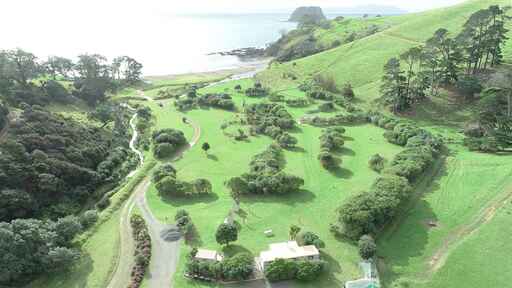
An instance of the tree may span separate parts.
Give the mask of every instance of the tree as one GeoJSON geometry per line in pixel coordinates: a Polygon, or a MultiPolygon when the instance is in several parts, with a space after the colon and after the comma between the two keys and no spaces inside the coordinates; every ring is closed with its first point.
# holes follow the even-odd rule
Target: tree
{"type": "Polygon", "coordinates": [[[3,65],[5,70],[3,72],[6,78],[7,79],[11,79],[24,87],[27,87],[29,83],[29,80],[36,78],[41,72],[41,68],[37,62],[37,57],[33,54],[25,51],[21,49],[16,49],[14,50],[5,50],[0,52],[4,56],[0,56],[2,58],[6,61],[3,65]]]}
{"type": "Polygon", "coordinates": [[[69,59],[62,57],[54,56],[50,56],[44,64],[43,64],[45,72],[49,74],[54,81],[59,76],[65,79],[68,79],[74,67],[74,63],[69,59]]]}
{"type": "Polygon", "coordinates": [[[102,124],[101,128],[103,128],[110,123],[115,120],[116,107],[110,104],[105,103],[105,104],[98,105],[95,109],[95,110],[89,113],[89,118],[95,119],[101,122],[102,124]]]}
{"type": "Polygon", "coordinates": [[[233,224],[222,223],[218,228],[216,232],[216,242],[222,245],[229,245],[230,242],[235,242],[238,238],[238,231],[237,227],[233,224]]]}
{"type": "Polygon", "coordinates": [[[58,235],[58,240],[57,242],[61,245],[65,245],[71,241],[82,229],[79,218],[74,216],[69,216],[60,219],[59,218],[55,225],[55,230],[58,235]]]}
{"type": "Polygon", "coordinates": [[[295,240],[298,234],[301,230],[301,228],[299,226],[295,225],[291,225],[290,227],[289,234],[290,240],[295,240]]]}
{"type": "Polygon", "coordinates": [[[207,154],[208,154],[208,150],[211,148],[209,143],[208,142],[204,142],[202,145],[202,150],[207,154]]]}
{"type": "Polygon", "coordinates": [[[355,98],[355,93],[354,93],[352,85],[350,83],[346,83],[343,88],[342,90],[342,94],[346,99],[351,100],[355,98]]]}
{"type": "Polygon", "coordinates": [[[396,58],[391,58],[384,67],[384,75],[382,80],[381,91],[383,99],[388,103],[392,105],[392,111],[395,113],[401,112],[408,108],[410,104],[407,97],[407,91],[406,78],[403,74],[405,73],[401,69],[400,64],[400,60],[396,58]]]}
{"type": "Polygon", "coordinates": [[[360,256],[364,259],[367,260],[373,258],[376,254],[377,247],[373,238],[369,235],[363,235],[358,242],[359,252],[360,256]]]}
{"type": "Polygon", "coordinates": [[[83,79],[88,79],[109,78],[110,69],[107,63],[107,58],[101,55],[97,54],[83,54],[78,56],[78,61],[76,64],[75,68],[77,72],[79,77],[83,79]]]}

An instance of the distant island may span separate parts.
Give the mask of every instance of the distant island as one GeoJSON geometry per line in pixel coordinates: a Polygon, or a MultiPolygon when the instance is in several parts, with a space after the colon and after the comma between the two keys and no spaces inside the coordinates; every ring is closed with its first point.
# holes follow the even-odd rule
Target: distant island
{"type": "Polygon", "coordinates": [[[318,22],[326,19],[325,15],[320,7],[298,7],[292,14],[289,20],[291,22],[302,22],[309,21],[318,22]]]}

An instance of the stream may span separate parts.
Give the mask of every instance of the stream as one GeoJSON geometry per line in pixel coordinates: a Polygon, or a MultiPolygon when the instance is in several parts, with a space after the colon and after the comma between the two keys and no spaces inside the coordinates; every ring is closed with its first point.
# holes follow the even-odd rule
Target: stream
{"type": "Polygon", "coordinates": [[[130,178],[134,176],[139,168],[143,166],[144,162],[144,157],[142,152],[136,148],[136,144],[138,139],[139,134],[136,128],[136,124],[135,123],[138,116],[136,109],[132,107],[126,103],[122,103],[121,106],[126,108],[131,111],[135,111],[129,123],[133,133],[129,145],[130,150],[137,154],[139,159],[139,163],[137,167],[127,175],[127,178],[130,178]]]}

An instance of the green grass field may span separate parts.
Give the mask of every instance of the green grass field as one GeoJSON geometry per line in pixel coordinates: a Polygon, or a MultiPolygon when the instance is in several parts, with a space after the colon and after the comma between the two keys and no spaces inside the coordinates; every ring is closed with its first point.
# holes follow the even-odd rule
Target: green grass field
{"type": "MultiPolygon", "coordinates": [[[[299,139],[298,150],[286,152],[287,171],[304,178],[306,182],[304,189],[296,194],[279,197],[248,197],[243,199],[241,207],[247,216],[237,219],[243,227],[235,248],[241,250],[248,250],[255,254],[266,249],[270,243],[288,240],[288,230],[291,224],[300,225],[304,230],[317,232],[326,243],[324,258],[331,262],[332,271],[320,280],[324,287],[334,287],[359,275],[357,264],[359,260],[356,250],[351,244],[335,239],[329,231],[329,223],[335,218],[335,210],[343,199],[369,188],[377,174],[369,169],[367,162],[371,155],[379,153],[390,160],[402,148],[387,143],[382,135],[383,130],[370,125],[363,126],[347,127],[346,149],[342,152],[343,168],[333,174],[323,169],[317,159],[320,148],[319,139],[321,129],[308,126],[300,126],[293,134],[299,139]],[[271,228],[276,235],[272,238],[266,238],[262,232],[271,228]]],[[[147,197],[151,209],[160,220],[171,222],[177,209],[185,209],[189,211],[198,230],[200,237],[198,244],[202,247],[221,249],[214,239],[215,229],[226,217],[233,204],[228,190],[224,185],[225,181],[246,171],[252,156],[264,150],[272,140],[266,136],[251,137],[249,142],[237,142],[223,135],[220,127],[224,122],[237,117],[235,113],[219,110],[192,110],[185,115],[200,125],[202,132],[200,142],[209,142],[212,147],[209,158],[202,150],[199,145],[187,152],[182,159],[175,163],[180,178],[190,180],[200,177],[208,179],[212,182],[215,194],[202,199],[162,199],[158,196],[155,188],[151,187],[147,197]]],[[[166,106],[165,111],[157,110],[157,127],[179,127],[181,116],[170,106],[166,106]]],[[[206,89],[210,92],[224,92],[227,88],[239,106],[245,97],[234,92],[233,87],[239,82],[244,88],[252,84],[252,80],[245,80],[234,83],[229,83],[206,89]]],[[[198,283],[190,284],[179,272],[176,276],[176,287],[197,287],[198,283]]],[[[298,118],[314,107],[303,109],[288,109],[294,116],[298,118]]],[[[261,100],[245,99],[246,103],[255,102],[261,100]]],[[[179,265],[183,270],[184,260],[179,265]]],[[[186,129],[186,134],[190,136],[190,130],[186,129]]],[[[312,285],[301,285],[306,288],[312,285]]]]}

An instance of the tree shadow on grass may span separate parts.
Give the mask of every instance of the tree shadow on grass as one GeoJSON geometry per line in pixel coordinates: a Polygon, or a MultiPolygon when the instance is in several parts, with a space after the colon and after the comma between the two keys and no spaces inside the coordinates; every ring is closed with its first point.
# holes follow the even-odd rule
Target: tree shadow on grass
{"type": "Polygon", "coordinates": [[[343,147],[337,150],[334,152],[340,155],[347,156],[354,156],[356,155],[355,151],[347,147],[343,147]]]}
{"type": "Polygon", "coordinates": [[[189,231],[190,234],[185,237],[185,240],[186,244],[192,247],[201,247],[203,246],[203,242],[199,233],[195,225],[193,225],[190,232],[189,231]]]}
{"type": "Polygon", "coordinates": [[[216,161],[220,161],[219,160],[217,156],[212,154],[208,154],[207,157],[209,159],[218,162],[216,161]]]}
{"type": "Polygon", "coordinates": [[[270,203],[279,203],[291,206],[295,206],[297,204],[310,202],[314,200],[316,196],[309,190],[302,189],[294,193],[291,193],[283,195],[244,195],[241,199],[242,202],[249,202],[270,203]]]}
{"type": "Polygon", "coordinates": [[[288,151],[300,153],[306,153],[306,150],[304,148],[300,147],[294,147],[292,148],[287,148],[286,150],[288,151]]]}
{"type": "Polygon", "coordinates": [[[232,257],[236,255],[236,254],[245,253],[249,253],[250,255],[254,255],[253,254],[251,251],[244,247],[240,245],[234,244],[229,244],[231,245],[224,246],[222,249],[222,251],[225,257],[232,257]]]}
{"type": "Polygon", "coordinates": [[[379,254],[379,266],[383,276],[381,279],[386,287],[390,285],[402,275],[396,271],[410,265],[411,258],[423,258],[427,262],[433,255],[425,255],[425,250],[429,240],[429,229],[437,229],[436,225],[442,225],[442,223],[438,223],[438,218],[431,206],[429,202],[424,199],[425,195],[439,191],[440,187],[439,180],[448,175],[448,172],[445,164],[441,163],[439,169],[427,171],[423,180],[417,183],[415,188],[417,193],[401,210],[398,214],[397,218],[384,229],[382,236],[378,238],[378,244],[381,248],[379,254]],[[430,226],[431,223],[436,226],[430,226]],[[407,225],[404,229],[403,225],[407,225]]]}
{"type": "Polygon", "coordinates": [[[330,174],[338,178],[345,179],[349,179],[353,177],[353,172],[345,168],[338,166],[329,170],[330,174]]]}
{"type": "Polygon", "coordinates": [[[165,203],[169,204],[175,207],[178,207],[192,205],[198,203],[208,203],[215,202],[219,198],[216,194],[212,193],[208,193],[210,194],[206,194],[194,196],[183,196],[179,197],[173,196],[164,196],[160,195],[161,200],[165,203]]]}
{"type": "Polygon", "coordinates": [[[344,135],[343,137],[342,135],[342,137],[345,142],[353,141],[356,140],[352,137],[344,135]]]}

